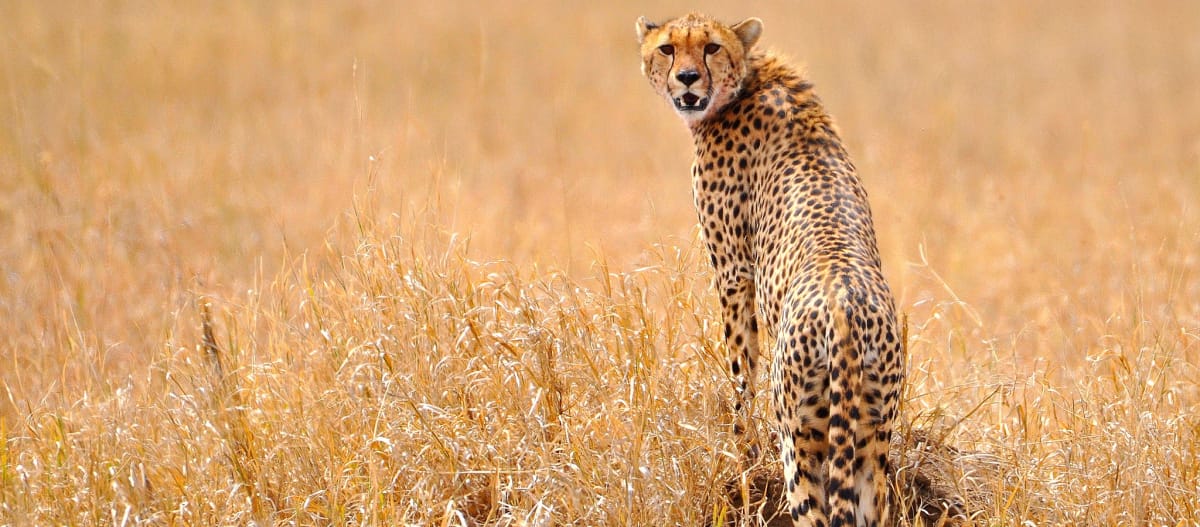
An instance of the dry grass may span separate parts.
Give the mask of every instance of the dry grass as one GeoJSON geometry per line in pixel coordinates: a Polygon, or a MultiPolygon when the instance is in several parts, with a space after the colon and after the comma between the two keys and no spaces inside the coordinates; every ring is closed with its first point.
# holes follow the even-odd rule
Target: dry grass
{"type": "MultiPolygon", "coordinates": [[[[9,2],[0,6],[0,469],[0,525],[160,524],[693,525],[740,518],[764,480],[741,480],[724,420],[728,395],[705,260],[696,245],[687,179],[688,134],[638,76],[632,26],[637,14],[664,17],[693,7],[535,2],[520,6],[369,3],[78,2],[9,2]]],[[[1200,5],[1193,3],[1018,3],[767,3],[740,7],[694,6],[724,17],[762,16],[766,43],[801,57],[839,123],[871,194],[887,273],[910,320],[910,378],[898,486],[907,516],[940,499],[975,525],[1194,525],[1200,516],[1200,139],[1200,5]]],[[[937,523],[934,509],[914,523],[937,523]]]]}

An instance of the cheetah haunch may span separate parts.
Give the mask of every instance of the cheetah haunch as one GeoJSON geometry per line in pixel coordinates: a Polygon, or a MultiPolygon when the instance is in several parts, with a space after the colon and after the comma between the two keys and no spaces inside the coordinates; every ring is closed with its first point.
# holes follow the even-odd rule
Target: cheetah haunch
{"type": "Polygon", "coordinates": [[[904,356],[892,295],[883,276],[867,197],[830,118],[804,76],[778,56],[754,48],[764,25],[754,17],[730,27],[703,15],[692,14],[658,25],[641,18],[636,25],[641,47],[643,73],[692,130],[696,154],[692,172],[694,198],[719,288],[730,371],[736,383],[735,430],[755,456],[757,441],[749,414],[753,398],[759,327],[763,327],[775,341],[769,373],[791,519],[795,525],[878,525],[889,520],[886,478],[890,440],[904,374],[904,356]]]}

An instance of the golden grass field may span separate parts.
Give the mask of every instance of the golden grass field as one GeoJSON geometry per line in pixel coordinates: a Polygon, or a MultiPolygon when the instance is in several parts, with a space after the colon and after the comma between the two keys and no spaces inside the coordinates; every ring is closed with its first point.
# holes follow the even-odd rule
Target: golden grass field
{"type": "MultiPolygon", "coordinates": [[[[241,2],[78,2],[0,3],[0,510],[0,525],[702,525],[732,518],[752,526],[727,485],[740,474],[725,416],[729,394],[707,261],[697,242],[688,177],[691,143],[685,127],[639,76],[635,17],[667,18],[696,8],[733,21],[752,14],[765,20],[763,42],[802,61],[840,127],[870,194],[886,273],[909,322],[909,369],[903,447],[917,453],[917,436],[939,444],[939,482],[962,499],[967,525],[1200,525],[1200,2],[849,2],[643,3],[241,2]]],[[[920,503],[903,483],[897,492],[908,514],[920,503]]]]}

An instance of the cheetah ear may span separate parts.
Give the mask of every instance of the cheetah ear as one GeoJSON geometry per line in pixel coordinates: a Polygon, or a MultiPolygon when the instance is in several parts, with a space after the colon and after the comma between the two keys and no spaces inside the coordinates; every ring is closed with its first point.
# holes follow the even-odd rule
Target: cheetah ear
{"type": "Polygon", "coordinates": [[[636,25],[636,29],[639,43],[644,42],[646,35],[652,30],[657,29],[659,25],[652,23],[646,17],[642,16],[638,18],[636,25]]]}
{"type": "Polygon", "coordinates": [[[763,27],[762,21],[758,18],[751,17],[735,25],[731,28],[741,41],[744,47],[747,51],[751,49],[758,40],[761,35],[763,27]]]}

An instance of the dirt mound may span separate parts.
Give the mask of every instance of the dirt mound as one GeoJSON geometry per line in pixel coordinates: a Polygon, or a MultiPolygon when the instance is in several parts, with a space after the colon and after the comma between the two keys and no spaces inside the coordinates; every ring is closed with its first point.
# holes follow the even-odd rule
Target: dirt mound
{"type": "MultiPolygon", "coordinates": [[[[897,437],[893,445],[891,460],[894,471],[888,478],[893,490],[895,525],[958,525],[989,508],[993,498],[986,482],[1000,470],[999,460],[990,454],[964,451],[948,445],[933,435],[921,430],[915,430],[906,435],[897,437]]],[[[781,466],[771,458],[771,462],[761,463],[726,483],[726,489],[729,508],[725,518],[726,525],[759,525],[791,527],[791,520],[787,513],[781,466]]]]}

